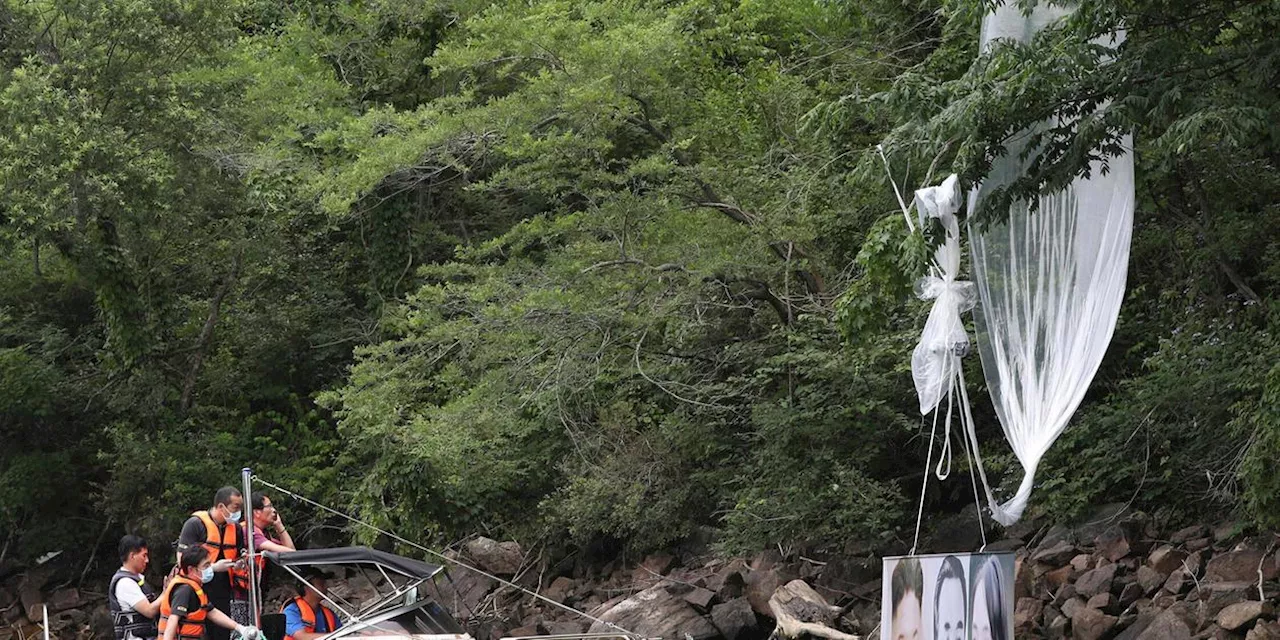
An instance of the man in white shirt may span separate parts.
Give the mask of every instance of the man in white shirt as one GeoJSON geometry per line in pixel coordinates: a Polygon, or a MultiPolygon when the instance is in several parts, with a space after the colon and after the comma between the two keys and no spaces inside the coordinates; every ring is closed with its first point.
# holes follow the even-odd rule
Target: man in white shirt
{"type": "Polygon", "coordinates": [[[135,535],[126,535],[120,541],[119,550],[122,566],[113,576],[108,591],[108,608],[111,613],[116,640],[155,640],[158,634],[156,619],[159,613],[158,594],[146,584],[143,575],[149,563],[149,553],[145,540],[135,535]]]}

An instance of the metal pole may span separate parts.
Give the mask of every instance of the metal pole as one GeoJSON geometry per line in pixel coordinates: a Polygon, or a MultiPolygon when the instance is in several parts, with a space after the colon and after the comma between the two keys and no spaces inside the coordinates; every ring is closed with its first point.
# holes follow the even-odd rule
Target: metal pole
{"type": "Polygon", "coordinates": [[[252,624],[256,628],[261,628],[258,598],[258,582],[254,543],[254,527],[251,488],[251,481],[252,473],[249,467],[242,468],[244,510],[248,512],[248,518],[244,520],[247,534],[247,547],[248,555],[247,559],[249,582],[249,601],[252,624]]]}

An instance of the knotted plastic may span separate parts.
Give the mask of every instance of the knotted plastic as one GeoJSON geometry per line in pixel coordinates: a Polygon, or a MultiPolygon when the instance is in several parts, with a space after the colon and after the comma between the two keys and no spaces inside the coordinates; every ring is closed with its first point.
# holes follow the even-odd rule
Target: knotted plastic
{"type": "Polygon", "coordinates": [[[931,220],[937,220],[945,234],[943,241],[935,250],[930,274],[916,284],[916,293],[921,299],[934,301],[919,342],[913,351],[911,364],[914,383],[919,398],[921,415],[927,414],[936,409],[959,369],[960,361],[969,351],[970,341],[960,315],[973,308],[978,298],[973,283],[957,280],[961,258],[958,221],[956,215],[963,203],[957,177],[953,174],[939,186],[916,190],[915,203],[921,230],[929,228],[931,220]]]}

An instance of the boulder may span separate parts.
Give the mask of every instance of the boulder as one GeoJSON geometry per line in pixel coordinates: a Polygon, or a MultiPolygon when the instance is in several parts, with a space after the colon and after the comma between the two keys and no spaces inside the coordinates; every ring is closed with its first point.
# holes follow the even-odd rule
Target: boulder
{"type": "Polygon", "coordinates": [[[744,573],[748,570],[746,564],[740,559],[734,559],[707,579],[706,588],[715,592],[720,599],[725,602],[743,596],[745,585],[744,573]]]}
{"type": "Polygon", "coordinates": [[[479,537],[466,543],[465,547],[467,554],[479,564],[482,568],[491,573],[502,576],[512,576],[517,573],[524,561],[523,553],[519,544],[513,541],[500,542],[484,537],[479,537]]]}
{"type": "Polygon", "coordinates": [[[1110,634],[1117,624],[1118,618],[1089,607],[1081,607],[1071,618],[1072,634],[1073,640],[1100,640],[1110,634]]]}
{"type": "Polygon", "coordinates": [[[696,640],[710,639],[718,635],[717,629],[682,598],[671,594],[659,585],[644,590],[617,603],[597,617],[603,622],[594,622],[590,628],[589,633],[603,633],[611,631],[604,623],[610,623],[646,637],[683,638],[687,636],[696,640]]]}
{"type": "Polygon", "coordinates": [[[1168,575],[1176,569],[1181,568],[1182,562],[1187,556],[1185,552],[1166,544],[1159,547],[1152,551],[1148,557],[1147,564],[1162,574],[1168,575]]]}
{"type": "Polygon", "coordinates": [[[777,589],[782,585],[782,581],[779,570],[775,567],[771,567],[760,569],[752,569],[745,579],[744,592],[754,611],[759,614],[772,617],[772,613],[769,606],[769,600],[777,589]]]}
{"type": "Polygon", "coordinates": [[[685,601],[696,607],[699,611],[708,611],[716,595],[715,592],[701,588],[694,588],[683,595],[685,601]]]}
{"type": "Polygon", "coordinates": [[[1040,599],[1031,597],[1022,597],[1017,600],[1014,613],[1015,637],[1027,637],[1039,623],[1041,615],[1044,609],[1044,604],[1040,599]]]}
{"type": "Polygon", "coordinates": [[[1141,640],[1190,640],[1192,635],[1191,627],[1193,623],[1189,618],[1188,612],[1182,607],[1175,605],[1158,614],[1137,638],[1141,640]]]}
{"type": "Polygon", "coordinates": [[[1264,621],[1257,624],[1250,630],[1246,636],[1246,640],[1280,640],[1280,622],[1270,621],[1264,621]]]}
{"type": "Polygon", "coordinates": [[[1264,556],[1263,552],[1255,549],[1245,549],[1219,554],[1213,557],[1206,566],[1204,579],[1209,582],[1238,582],[1257,581],[1259,577],[1258,573],[1261,568],[1263,580],[1270,580],[1275,578],[1277,574],[1274,558],[1270,556],[1264,556]]]}
{"type": "Polygon", "coordinates": [[[750,604],[746,599],[741,597],[712,607],[711,615],[713,624],[726,640],[737,640],[741,638],[750,636],[756,628],[757,620],[754,612],[750,604]]]}
{"type": "Polygon", "coordinates": [[[1075,571],[1080,572],[1088,571],[1093,565],[1093,558],[1088,554],[1077,554],[1070,562],[1070,564],[1075,571]]]}
{"type": "Polygon", "coordinates": [[[1275,613],[1273,607],[1269,602],[1253,601],[1245,601],[1230,605],[1222,609],[1217,615],[1216,620],[1218,625],[1224,629],[1234,631],[1242,628],[1261,617],[1269,617],[1275,613]]]}
{"type": "Polygon", "coordinates": [[[573,591],[577,584],[573,579],[561,576],[554,579],[550,585],[543,591],[542,596],[559,603],[564,603],[565,601],[573,591]]]}
{"type": "Polygon", "coordinates": [[[1121,607],[1127,607],[1135,602],[1146,594],[1143,586],[1136,582],[1129,582],[1122,590],[1118,600],[1121,607]]]}
{"type": "Polygon", "coordinates": [[[1198,619],[1204,624],[1214,621],[1220,611],[1232,605],[1246,601],[1255,593],[1255,586],[1247,583],[1206,583],[1202,589],[1197,590],[1200,596],[1197,606],[1198,619]]]}
{"type": "Polygon", "coordinates": [[[1070,561],[1076,555],[1077,551],[1076,547],[1070,542],[1064,540],[1047,547],[1043,547],[1035,552],[1032,556],[1032,560],[1037,563],[1053,566],[1059,566],[1070,561]]]}
{"type": "Polygon", "coordinates": [[[38,587],[34,587],[30,585],[24,585],[20,592],[19,597],[23,612],[29,621],[42,620],[44,605],[44,598],[38,587]]]}
{"type": "Polygon", "coordinates": [[[1103,592],[1090,597],[1086,603],[1087,607],[1103,611],[1114,608],[1117,602],[1116,597],[1108,592],[1103,592]]]}
{"type": "Polygon", "coordinates": [[[1087,598],[1102,593],[1109,592],[1117,570],[1117,565],[1110,564],[1087,572],[1080,576],[1074,583],[1077,593],[1087,598]]]}
{"type": "Polygon", "coordinates": [[[1045,637],[1054,640],[1065,638],[1067,635],[1067,629],[1071,621],[1065,615],[1058,615],[1046,627],[1046,632],[1045,637]]]}
{"type": "Polygon", "coordinates": [[[1148,565],[1144,565],[1139,567],[1136,573],[1137,584],[1139,584],[1144,591],[1144,595],[1148,595],[1154,592],[1162,586],[1168,578],[1168,573],[1162,573],[1156,569],[1148,565]]]}
{"type": "Polygon", "coordinates": [[[1086,604],[1084,600],[1080,598],[1072,598],[1064,602],[1061,608],[1062,613],[1067,617],[1074,619],[1076,613],[1081,609],[1086,608],[1086,604]]]}
{"type": "Polygon", "coordinates": [[[1130,553],[1131,547],[1127,533],[1121,525],[1117,524],[1109,527],[1095,538],[1094,543],[1096,552],[1113,562],[1119,561],[1130,553]]]}
{"type": "Polygon", "coordinates": [[[1039,580],[1044,590],[1055,592],[1070,583],[1075,574],[1074,568],[1068,565],[1055,570],[1047,572],[1041,576],[1039,580]]]}
{"type": "Polygon", "coordinates": [[[61,612],[80,606],[82,601],[79,591],[74,588],[64,588],[54,592],[50,598],[49,603],[50,613],[61,612]]]}
{"type": "Polygon", "coordinates": [[[1135,640],[1142,635],[1157,615],[1156,613],[1138,613],[1113,640],[1135,640]]]}
{"type": "Polygon", "coordinates": [[[1170,536],[1169,541],[1176,545],[1183,544],[1190,540],[1200,538],[1206,538],[1209,534],[1209,528],[1203,525],[1191,525],[1175,532],[1170,536]]]}
{"type": "Polygon", "coordinates": [[[668,554],[655,554],[646,557],[640,566],[641,571],[637,572],[637,577],[643,577],[653,575],[664,576],[670,571],[674,564],[675,558],[668,554]]]}
{"type": "Polygon", "coordinates": [[[1164,590],[1173,595],[1180,595],[1189,589],[1195,583],[1190,575],[1183,569],[1177,569],[1171,573],[1164,585],[1164,590]]]}

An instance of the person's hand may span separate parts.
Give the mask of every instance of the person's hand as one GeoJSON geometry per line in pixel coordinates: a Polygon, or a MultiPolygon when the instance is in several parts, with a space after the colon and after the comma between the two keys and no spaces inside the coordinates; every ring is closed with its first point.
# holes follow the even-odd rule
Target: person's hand
{"type": "Polygon", "coordinates": [[[285,529],[279,511],[274,511],[272,523],[272,527],[278,532],[283,532],[285,529]]]}
{"type": "Polygon", "coordinates": [[[211,565],[212,569],[216,572],[225,572],[235,565],[236,560],[224,559],[216,562],[211,565]]]}
{"type": "Polygon", "coordinates": [[[256,628],[250,625],[241,625],[236,628],[236,632],[245,640],[254,640],[261,636],[261,632],[256,628]]]}

